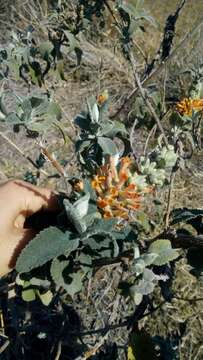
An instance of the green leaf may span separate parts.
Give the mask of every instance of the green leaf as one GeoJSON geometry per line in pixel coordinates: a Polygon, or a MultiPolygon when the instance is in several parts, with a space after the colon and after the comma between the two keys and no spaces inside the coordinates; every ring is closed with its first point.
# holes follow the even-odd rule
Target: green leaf
{"type": "Polygon", "coordinates": [[[91,269],[92,262],[92,258],[91,256],[84,253],[81,253],[77,259],[80,263],[81,270],[83,271],[86,276],[88,272],[92,273],[92,267],[91,269]]]}
{"type": "Polygon", "coordinates": [[[74,124],[78,126],[82,129],[87,131],[90,130],[90,119],[88,118],[86,113],[82,113],[78,115],[77,115],[75,119],[74,120],[74,124]]]}
{"type": "Polygon", "coordinates": [[[143,295],[147,295],[153,292],[154,288],[156,284],[156,283],[151,281],[145,280],[143,277],[142,281],[141,279],[137,285],[133,285],[130,290],[132,291],[130,292],[138,293],[143,295]]]}
{"type": "MultiPolygon", "coordinates": [[[[73,205],[68,199],[64,199],[63,203],[64,205],[67,217],[75,227],[79,234],[81,234],[86,231],[86,229],[87,227],[85,222],[79,211],[79,207],[77,208],[74,207],[74,203],[73,205]]],[[[85,205],[86,207],[86,202],[85,205]]]]}
{"type": "Polygon", "coordinates": [[[104,219],[103,218],[101,219],[96,220],[94,224],[89,228],[86,234],[84,234],[85,238],[87,236],[92,236],[98,234],[108,234],[112,233],[112,235],[114,235],[113,232],[114,229],[116,224],[118,223],[118,219],[114,218],[115,219],[108,219],[110,220],[104,219]]]}
{"type": "Polygon", "coordinates": [[[136,260],[135,265],[133,265],[133,271],[135,271],[137,275],[141,274],[144,270],[146,265],[145,264],[144,260],[141,259],[143,258],[140,258],[136,260]]]}
{"type": "Polygon", "coordinates": [[[97,103],[96,102],[93,106],[92,111],[92,120],[94,123],[98,123],[99,119],[99,111],[97,103]]]}
{"type": "Polygon", "coordinates": [[[30,100],[27,98],[26,97],[20,105],[21,108],[23,112],[22,119],[25,122],[29,122],[31,118],[32,108],[30,100]]]}
{"type": "Polygon", "coordinates": [[[133,302],[134,300],[135,305],[139,305],[141,302],[143,298],[143,295],[141,293],[137,292],[133,292],[131,295],[133,298],[133,302]]]}
{"type": "Polygon", "coordinates": [[[75,293],[76,293],[80,291],[82,287],[82,277],[85,275],[79,272],[72,274],[66,272],[66,270],[70,262],[66,260],[62,261],[56,258],[52,262],[51,266],[50,271],[52,278],[56,285],[56,288],[63,287],[68,293],[72,298],[75,293]]]}
{"type": "Polygon", "coordinates": [[[61,118],[61,110],[58,104],[53,101],[49,101],[46,99],[45,99],[39,103],[37,107],[36,104],[32,109],[32,113],[31,115],[32,119],[42,117],[52,118],[57,119],[57,120],[61,118]]]}
{"type": "Polygon", "coordinates": [[[38,47],[38,50],[42,58],[46,61],[48,61],[48,60],[53,49],[53,44],[49,41],[44,41],[43,43],[42,41],[38,47]]]}
{"type": "Polygon", "coordinates": [[[98,143],[99,145],[102,149],[104,155],[116,155],[118,152],[117,146],[115,144],[112,140],[106,137],[98,137],[98,143]]]}
{"type": "Polygon", "coordinates": [[[61,286],[64,286],[64,279],[62,275],[64,269],[69,265],[69,261],[67,260],[61,261],[57,258],[54,258],[51,264],[50,271],[51,276],[55,284],[57,289],[61,286]]]}
{"type": "Polygon", "coordinates": [[[7,123],[12,125],[17,124],[22,124],[22,121],[16,113],[12,112],[13,113],[8,114],[5,119],[5,120],[7,123]]]}
{"type": "Polygon", "coordinates": [[[69,44],[68,51],[71,52],[75,49],[76,45],[77,47],[78,42],[75,37],[71,32],[67,30],[63,30],[64,33],[68,41],[68,46],[69,44]]]}
{"type": "Polygon", "coordinates": [[[188,249],[187,254],[187,260],[189,265],[193,267],[193,268],[191,271],[192,274],[198,277],[202,275],[203,273],[203,249],[195,248],[190,248],[192,249],[188,249]]]}
{"type": "Polygon", "coordinates": [[[128,347],[128,355],[127,359],[130,360],[158,360],[155,349],[154,344],[150,336],[143,331],[136,331],[136,333],[131,333],[130,339],[128,347]]]}
{"type": "Polygon", "coordinates": [[[99,129],[98,127],[97,136],[101,137],[99,136],[113,137],[108,134],[111,134],[112,128],[113,130],[114,124],[112,122],[108,121],[105,121],[101,122],[99,129]]]}
{"type": "Polygon", "coordinates": [[[155,253],[152,253],[148,254],[143,254],[141,257],[141,259],[145,262],[145,266],[148,266],[154,263],[155,260],[158,256],[159,255],[155,253]]]}
{"type": "Polygon", "coordinates": [[[138,211],[137,213],[136,220],[136,224],[137,222],[139,226],[140,225],[143,230],[147,233],[150,231],[150,225],[148,216],[145,212],[141,211],[138,211]]]}
{"type": "Polygon", "coordinates": [[[97,242],[94,238],[88,237],[85,239],[83,239],[83,243],[84,245],[88,245],[92,250],[98,250],[102,248],[103,247],[102,242],[97,242]]]}
{"type": "Polygon", "coordinates": [[[79,244],[79,239],[73,238],[72,232],[66,231],[65,233],[55,227],[50,227],[40,232],[33,240],[31,240],[28,244],[22,251],[20,255],[17,260],[16,267],[17,272],[27,272],[46,263],[48,261],[62,254],[76,250],[79,244]]]}
{"type": "Polygon", "coordinates": [[[175,259],[179,256],[177,249],[172,249],[171,244],[171,243],[169,240],[161,239],[153,242],[150,246],[148,250],[149,253],[154,253],[158,255],[153,262],[154,265],[160,266],[165,264],[175,259]]]}
{"type": "Polygon", "coordinates": [[[84,179],[83,184],[84,182],[84,191],[85,193],[89,193],[90,194],[90,198],[96,205],[97,196],[95,191],[92,187],[91,182],[89,179],[84,179]]]}
{"type": "Polygon", "coordinates": [[[52,300],[53,298],[53,294],[49,289],[48,291],[44,293],[39,293],[41,292],[37,291],[37,294],[43,304],[43,305],[48,306],[52,300]]]}
{"type": "Polygon", "coordinates": [[[72,278],[72,282],[70,284],[66,284],[64,287],[68,294],[72,297],[78,292],[81,291],[83,285],[82,283],[82,279],[83,275],[81,273],[77,272],[68,276],[72,278]]]}
{"type": "Polygon", "coordinates": [[[52,119],[53,117],[57,120],[60,120],[62,116],[61,108],[60,107],[57,103],[52,101],[53,102],[50,102],[47,112],[46,117],[47,117],[52,119]]]}
{"type": "Polygon", "coordinates": [[[188,221],[197,217],[203,217],[203,209],[196,209],[180,208],[176,208],[178,209],[174,209],[171,214],[171,225],[173,225],[177,224],[181,222],[188,222],[188,221]]]}
{"type": "Polygon", "coordinates": [[[89,205],[90,195],[91,194],[87,193],[78,200],[73,204],[74,209],[76,210],[81,219],[85,216],[87,215],[89,205]]]}
{"type": "Polygon", "coordinates": [[[53,125],[54,121],[54,118],[52,121],[49,119],[45,119],[47,120],[44,120],[36,122],[31,123],[28,125],[26,126],[30,129],[29,130],[35,131],[41,133],[46,131],[53,125]]]}
{"type": "Polygon", "coordinates": [[[36,298],[36,294],[34,289],[27,289],[22,291],[22,295],[21,295],[23,300],[27,302],[30,302],[35,300],[36,298]]]}
{"type": "Polygon", "coordinates": [[[99,136],[103,136],[105,135],[106,137],[113,138],[119,133],[123,134],[127,134],[127,131],[124,124],[118,121],[110,122],[109,120],[108,122],[104,122],[102,123],[99,131],[98,130],[98,134],[99,136]]]}
{"type": "Polygon", "coordinates": [[[143,280],[151,282],[157,279],[155,278],[157,277],[151,269],[149,269],[145,268],[143,275],[143,280]]]}
{"type": "Polygon", "coordinates": [[[46,280],[47,279],[42,279],[34,277],[32,277],[29,281],[30,284],[36,286],[40,286],[45,288],[50,286],[50,281],[46,280]]]}
{"type": "Polygon", "coordinates": [[[102,217],[100,213],[96,210],[95,211],[87,214],[83,219],[86,225],[86,229],[87,228],[93,225],[94,221],[98,219],[101,219],[102,217]]]}

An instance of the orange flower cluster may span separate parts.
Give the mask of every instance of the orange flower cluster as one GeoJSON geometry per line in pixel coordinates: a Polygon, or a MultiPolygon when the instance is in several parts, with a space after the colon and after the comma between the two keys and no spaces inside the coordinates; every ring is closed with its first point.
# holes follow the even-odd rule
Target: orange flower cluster
{"type": "Polygon", "coordinates": [[[92,188],[96,191],[97,197],[97,206],[101,211],[104,218],[119,217],[128,220],[131,211],[137,210],[140,206],[142,198],[142,194],[138,190],[136,184],[130,182],[130,176],[132,175],[129,168],[131,164],[130,158],[126,157],[123,158],[122,157],[117,167],[114,160],[111,156],[107,163],[99,168],[97,172],[92,181],[92,188]]]}
{"type": "Polygon", "coordinates": [[[183,100],[176,104],[176,110],[182,115],[192,115],[192,111],[199,111],[203,110],[203,99],[194,99],[184,98],[183,100]]]}

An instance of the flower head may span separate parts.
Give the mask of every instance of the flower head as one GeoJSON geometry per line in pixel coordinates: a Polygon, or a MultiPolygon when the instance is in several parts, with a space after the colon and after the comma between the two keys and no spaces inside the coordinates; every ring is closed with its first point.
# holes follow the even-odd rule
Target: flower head
{"type": "Polygon", "coordinates": [[[182,115],[192,115],[192,112],[195,111],[199,111],[203,110],[203,99],[196,99],[184,98],[184,99],[177,103],[176,106],[176,110],[182,115]]]}
{"type": "Polygon", "coordinates": [[[144,192],[149,192],[150,189],[146,189],[139,191],[136,184],[133,180],[131,168],[132,162],[129,157],[124,157],[117,163],[114,158],[110,156],[106,161],[105,165],[101,166],[97,171],[97,174],[93,178],[91,184],[97,195],[97,205],[104,217],[105,218],[119,217],[128,221],[130,217],[130,213],[135,211],[140,208],[144,192]]]}

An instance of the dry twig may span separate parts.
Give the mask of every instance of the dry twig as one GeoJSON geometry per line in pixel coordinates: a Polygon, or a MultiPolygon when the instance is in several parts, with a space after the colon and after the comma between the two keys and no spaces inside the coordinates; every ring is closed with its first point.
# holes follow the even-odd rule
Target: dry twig
{"type": "Polygon", "coordinates": [[[166,137],[165,133],[159,118],[149,99],[148,93],[147,93],[146,89],[143,88],[141,81],[137,72],[137,70],[136,61],[132,52],[133,51],[129,51],[130,60],[131,62],[134,74],[135,81],[137,85],[144,102],[149,110],[149,111],[153,117],[156,122],[157,126],[162,134],[163,136],[163,140],[165,144],[165,145],[168,149],[168,141],[166,137]]]}

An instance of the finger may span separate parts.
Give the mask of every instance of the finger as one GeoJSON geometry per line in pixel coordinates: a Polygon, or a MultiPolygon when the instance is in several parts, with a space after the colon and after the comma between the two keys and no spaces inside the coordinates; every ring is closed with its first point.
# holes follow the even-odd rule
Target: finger
{"type": "Polygon", "coordinates": [[[56,211],[58,208],[57,196],[56,195],[52,190],[46,188],[42,188],[23,181],[16,180],[15,183],[18,188],[20,193],[21,193],[21,200],[22,200],[19,205],[20,205],[22,210],[26,210],[29,212],[34,213],[38,211],[43,210],[56,211]]]}
{"type": "Polygon", "coordinates": [[[5,183],[0,189],[0,208],[4,209],[2,216],[4,217],[3,222],[5,226],[13,225],[16,220],[17,227],[21,226],[26,217],[30,216],[34,213],[43,209],[52,211],[56,211],[58,207],[56,194],[53,193],[53,191],[45,188],[41,188],[20,180],[16,180],[5,183]]]}

